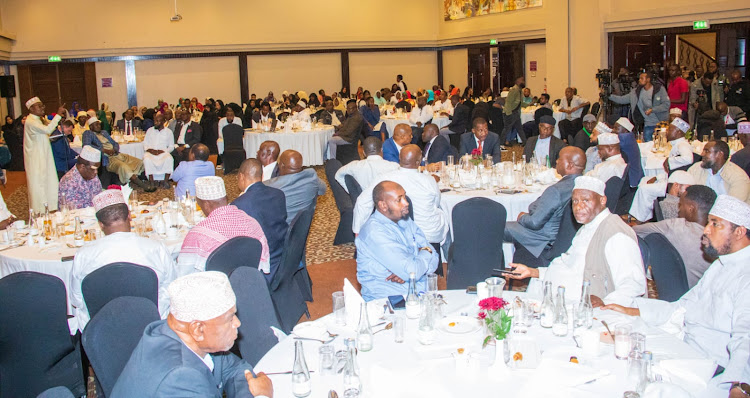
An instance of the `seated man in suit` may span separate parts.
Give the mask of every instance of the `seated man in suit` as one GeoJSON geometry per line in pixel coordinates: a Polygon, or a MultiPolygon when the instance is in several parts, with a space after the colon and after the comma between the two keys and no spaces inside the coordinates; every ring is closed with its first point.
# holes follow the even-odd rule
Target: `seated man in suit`
{"type": "Polygon", "coordinates": [[[556,172],[564,177],[559,181],[545,189],[541,196],[529,205],[529,213],[523,212],[518,215],[517,222],[506,222],[504,241],[512,243],[516,242],[523,246],[535,257],[539,257],[545,249],[553,243],[557,237],[563,213],[570,203],[575,178],[581,175],[585,166],[586,159],[582,149],[573,146],[569,146],[562,149],[556,161],[556,172]]]}
{"type": "Polygon", "coordinates": [[[560,139],[553,135],[555,127],[556,121],[553,116],[544,116],[540,119],[539,128],[539,135],[529,138],[524,148],[524,153],[527,163],[531,161],[532,157],[536,156],[537,162],[548,167],[553,167],[556,163],[560,150],[567,145],[560,139]]]}
{"type": "Polygon", "coordinates": [[[250,158],[245,160],[241,165],[237,176],[238,186],[243,193],[237,198],[231,204],[248,214],[252,218],[256,219],[261,226],[268,242],[270,254],[270,272],[264,275],[267,281],[271,281],[278,268],[284,246],[285,237],[288,229],[286,205],[286,200],[284,194],[281,190],[264,185],[261,181],[263,172],[263,167],[257,159],[250,158]]]}
{"type": "Polygon", "coordinates": [[[279,189],[284,193],[286,200],[286,208],[287,216],[286,221],[290,224],[299,211],[304,210],[316,202],[318,196],[325,194],[327,188],[325,183],[321,181],[316,172],[313,168],[302,169],[303,162],[302,155],[298,152],[294,150],[286,150],[278,157],[279,176],[263,182],[267,186],[279,189]]]}
{"type": "Polygon", "coordinates": [[[356,145],[360,137],[365,122],[356,105],[358,101],[354,100],[349,100],[347,103],[347,117],[340,126],[335,127],[335,133],[328,141],[328,159],[336,159],[337,149],[338,145],[356,145]]]}
{"type": "Polygon", "coordinates": [[[280,148],[277,142],[269,140],[262,142],[256,154],[256,158],[260,161],[263,167],[263,173],[262,182],[279,176],[279,169],[277,161],[280,153],[280,148]]]}
{"type": "Polygon", "coordinates": [[[392,137],[386,139],[383,145],[383,158],[388,161],[398,163],[401,149],[412,141],[412,132],[411,128],[408,124],[402,123],[395,126],[392,137]]]}
{"type": "Polygon", "coordinates": [[[175,147],[174,151],[171,152],[176,166],[182,161],[187,159],[188,155],[188,149],[192,146],[200,143],[202,131],[200,124],[191,120],[191,113],[185,109],[181,109],[179,113],[179,120],[176,121],[175,126],[175,130],[173,130],[175,147]]]}
{"type": "Polygon", "coordinates": [[[461,141],[459,155],[462,156],[466,154],[471,155],[474,149],[480,149],[483,158],[486,155],[492,155],[493,163],[497,163],[501,161],[501,155],[500,140],[498,135],[489,131],[487,121],[482,118],[475,118],[472,124],[472,131],[465,133],[461,136],[461,141]]]}
{"type": "Polygon", "coordinates": [[[453,107],[453,114],[449,117],[452,123],[440,129],[440,134],[448,139],[450,134],[462,134],[467,131],[470,121],[470,116],[471,112],[468,106],[460,102],[460,95],[451,95],[450,100],[453,107]]]}
{"type": "Polygon", "coordinates": [[[585,151],[594,144],[591,142],[591,136],[597,124],[597,119],[595,115],[591,114],[586,114],[583,118],[582,124],[583,126],[581,130],[576,133],[572,140],[571,145],[575,145],[585,151]]]}
{"type": "Polygon", "coordinates": [[[627,166],[621,155],[618,135],[610,133],[602,133],[597,136],[598,144],[598,153],[602,160],[602,163],[596,165],[590,172],[586,173],[587,176],[598,178],[605,183],[612,177],[618,177],[623,178],[624,173],[627,166]]]}
{"type": "Polygon", "coordinates": [[[124,113],[124,119],[117,120],[117,126],[119,130],[125,135],[131,135],[135,133],[135,129],[141,127],[141,120],[134,118],[134,113],[132,109],[127,109],[124,113]]]}
{"type": "Polygon", "coordinates": [[[275,131],[277,123],[277,119],[275,114],[271,110],[271,105],[267,102],[263,102],[261,105],[260,110],[256,110],[252,115],[252,128],[257,129],[262,129],[264,125],[270,123],[270,131],[275,131]]]}
{"type": "Polygon", "coordinates": [[[324,102],[324,110],[320,114],[320,122],[326,125],[330,125],[335,127],[340,126],[345,119],[343,112],[334,108],[333,100],[329,97],[327,97],[324,102]]]}
{"type": "Polygon", "coordinates": [[[743,145],[743,149],[736,152],[731,156],[730,161],[744,170],[750,177],[750,122],[740,122],[738,124],[737,137],[740,143],[743,145]]]}
{"type": "Polygon", "coordinates": [[[207,146],[203,144],[196,144],[190,148],[187,160],[180,163],[172,174],[170,178],[177,183],[175,190],[175,198],[183,198],[188,192],[193,196],[195,193],[195,180],[200,177],[211,176],[215,176],[215,165],[209,160],[210,152],[207,146]]]}
{"type": "Polygon", "coordinates": [[[56,131],[51,136],[55,137],[50,139],[54,161],[58,176],[60,178],[72,168],[76,165],[76,159],[79,155],[70,146],[70,142],[68,138],[71,136],[74,126],[73,122],[70,120],[65,120],[58,126],[56,131]]]}
{"type": "Polygon", "coordinates": [[[409,216],[409,206],[404,188],[394,181],[383,181],[372,187],[371,200],[375,207],[375,212],[370,215],[356,238],[357,256],[357,278],[362,286],[362,296],[367,301],[387,297],[391,295],[407,295],[409,286],[405,282],[409,280],[410,273],[414,273],[417,281],[417,290],[427,290],[427,274],[434,272],[438,266],[438,253],[433,248],[422,231],[409,216]]]}
{"type": "Polygon", "coordinates": [[[748,120],[745,113],[740,107],[736,106],[728,106],[725,102],[721,102],[715,106],[717,106],[717,110],[723,118],[724,124],[725,129],[728,135],[732,135],[736,132],[738,123],[743,122],[748,120]]]}
{"type": "Polygon", "coordinates": [[[398,163],[391,162],[382,158],[382,147],[380,139],[376,137],[369,137],[364,140],[363,149],[366,158],[362,160],[353,161],[343,166],[336,172],[335,180],[349,193],[345,177],[348,175],[352,176],[362,188],[369,186],[375,179],[384,174],[399,169],[398,163]]]}
{"type": "Polygon", "coordinates": [[[227,397],[273,397],[272,381],[263,373],[253,374],[251,365],[229,352],[235,341],[240,323],[236,316],[236,298],[227,276],[220,272],[212,271],[191,274],[177,279],[168,286],[170,309],[167,319],[151,323],[146,329],[119,377],[111,395],[120,398],[195,396],[221,398],[225,393],[227,397]]]}
{"type": "Polygon", "coordinates": [[[598,307],[609,304],[631,305],[634,299],[646,294],[646,278],[640,250],[635,232],[616,215],[612,214],[606,207],[607,199],[604,194],[605,183],[594,177],[580,176],[575,179],[571,200],[573,214],[577,222],[583,224],[574,237],[570,248],[560,256],[553,259],[548,267],[530,268],[522,264],[511,263],[514,273],[510,278],[517,279],[534,278],[531,283],[528,289],[537,290],[540,281],[550,281],[555,286],[567,286],[565,300],[580,301],[582,283],[587,278],[590,282],[590,293],[593,306],[598,307]]]}
{"type": "Polygon", "coordinates": [[[447,161],[447,157],[450,155],[456,155],[455,149],[450,144],[447,138],[440,135],[438,126],[432,123],[425,126],[422,135],[422,140],[425,144],[423,152],[422,166],[427,166],[429,170],[435,169],[437,163],[447,161]]]}

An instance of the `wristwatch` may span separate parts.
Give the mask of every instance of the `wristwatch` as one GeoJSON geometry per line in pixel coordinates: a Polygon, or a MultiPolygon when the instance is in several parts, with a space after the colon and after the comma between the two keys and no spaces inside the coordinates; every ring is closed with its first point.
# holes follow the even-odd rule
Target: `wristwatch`
{"type": "Polygon", "coordinates": [[[425,250],[429,252],[431,255],[433,251],[434,250],[430,247],[425,246],[427,247],[422,247],[418,250],[420,251],[425,250]]]}
{"type": "Polygon", "coordinates": [[[731,390],[737,388],[746,396],[750,396],[750,385],[746,383],[742,383],[737,382],[733,383],[730,389],[731,390]]]}

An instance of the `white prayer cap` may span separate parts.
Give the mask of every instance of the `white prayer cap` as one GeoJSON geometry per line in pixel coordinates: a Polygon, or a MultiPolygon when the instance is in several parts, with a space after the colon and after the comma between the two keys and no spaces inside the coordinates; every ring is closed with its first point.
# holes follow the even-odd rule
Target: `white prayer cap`
{"type": "Polygon", "coordinates": [[[107,189],[93,197],[92,201],[96,212],[102,209],[113,205],[122,204],[126,203],[123,195],[121,190],[117,189],[107,189]]]}
{"type": "Polygon", "coordinates": [[[579,189],[588,190],[598,194],[605,197],[605,188],[606,186],[604,182],[597,178],[588,176],[580,176],[575,179],[574,184],[574,190],[579,189]]]}
{"type": "Polygon", "coordinates": [[[94,123],[99,122],[99,120],[95,117],[90,117],[86,122],[88,126],[89,126],[94,123]]]}
{"type": "Polygon", "coordinates": [[[30,99],[25,103],[25,104],[28,109],[30,109],[31,106],[37,103],[41,103],[42,102],[38,97],[34,97],[30,99]]]}
{"type": "Polygon", "coordinates": [[[76,114],[76,118],[82,117],[83,116],[87,117],[89,116],[87,112],[85,111],[80,111],[76,114]]]}
{"type": "Polygon", "coordinates": [[[683,132],[687,132],[689,130],[690,126],[689,124],[679,117],[676,117],[671,124],[678,128],[679,129],[683,132]]]}
{"type": "Polygon", "coordinates": [[[586,114],[583,118],[583,122],[591,122],[596,121],[596,117],[595,115],[588,113],[590,114],[586,114]]]}
{"type": "Polygon", "coordinates": [[[85,113],[90,117],[96,117],[96,112],[93,110],[89,110],[85,113]]]}
{"type": "Polygon", "coordinates": [[[83,159],[93,163],[97,163],[101,161],[101,152],[97,149],[89,145],[83,147],[81,152],[79,156],[83,159]]]}
{"type": "Polygon", "coordinates": [[[622,117],[617,120],[616,124],[618,124],[628,130],[632,132],[634,126],[627,117],[622,117]]]}
{"type": "Polygon", "coordinates": [[[196,198],[203,200],[217,200],[227,196],[224,183],[221,177],[215,176],[208,176],[204,177],[198,177],[195,181],[196,198]]]}
{"type": "Polygon", "coordinates": [[[170,313],[173,317],[182,322],[207,321],[222,315],[231,309],[236,303],[236,298],[228,278],[224,273],[216,271],[206,271],[186,275],[174,280],[168,287],[168,292],[170,299],[170,313]]]}
{"type": "Polygon", "coordinates": [[[599,145],[612,145],[619,144],[619,137],[617,134],[609,133],[602,133],[597,136],[598,144],[599,145]]]}
{"type": "Polygon", "coordinates": [[[610,133],[613,131],[612,130],[608,125],[603,122],[598,122],[595,128],[600,134],[605,133],[610,133]]]}
{"type": "Polygon", "coordinates": [[[686,171],[680,170],[672,172],[668,179],[668,183],[676,183],[684,185],[695,185],[695,180],[693,176],[686,171]]]}
{"type": "Polygon", "coordinates": [[[750,205],[736,198],[729,195],[721,194],[717,199],[710,211],[709,214],[723,219],[737,225],[750,229],[750,205]]]}
{"type": "Polygon", "coordinates": [[[671,116],[673,114],[678,115],[682,115],[682,110],[679,108],[671,108],[669,112],[671,116]]]}
{"type": "Polygon", "coordinates": [[[750,122],[746,121],[745,122],[741,122],[737,124],[737,133],[740,134],[750,134],[750,122]]]}
{"type": "Polygon", "coordinates": [[[296,105],[299,106],[303,108],[307,108],[307,103],[303,100],[299,100],[296,105]]]}

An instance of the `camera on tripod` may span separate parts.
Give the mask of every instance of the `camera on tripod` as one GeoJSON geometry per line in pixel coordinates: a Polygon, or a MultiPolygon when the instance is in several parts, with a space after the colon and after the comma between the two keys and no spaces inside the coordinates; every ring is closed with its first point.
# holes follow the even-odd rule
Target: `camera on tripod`
{"type": "Polygon", "coordinates": [[[611,89],[612,81],[612,71],[609,69],[598,69],[598,70],[595,76],[598,81],[598,86],[600,89],[600,97],[606,101],[612,92],[612,87],[611,89]]]}

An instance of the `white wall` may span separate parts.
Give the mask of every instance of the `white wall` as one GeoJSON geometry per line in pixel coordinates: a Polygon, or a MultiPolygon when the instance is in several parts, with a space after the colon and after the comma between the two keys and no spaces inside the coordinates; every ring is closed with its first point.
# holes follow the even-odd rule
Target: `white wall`
{"type": "Polygon", "coordinates": [[[250,93],[256,93],[259,98],[264,98],[270,90],[280,99],[283,90],[291,92],[304,91],[308,93],[316,93],[322,88],[329,94],[342,88],[341,75],[341,57],[339,53],[330,53],[328,54],[272,55],[248,56],[248,77],[250,93]]]}
{"type": "Polygon", "coordinates": [[[216,99],[221,99],[225,103],[240,102],[239,61],[237,57],[213,57],[135,61],[136,80],[138,106],[155,106],[160,98],[171,104],[184,96],[196,97],[201,101],[210,96],[216,99]]]}
{"type": "Polygon", "coordinates": [[[437,83],[437,57],[435,51],[397,51],[393,52],[381,52],[373,53],[365,52],[349,53],[350,75],[350,86],[353,93],[360,86],[371,91],[386,87],[390,88],[396,81],[396,75],[401,74],[410,91],[415,92],[420,88],[429,89],[437,83]]]}
{"type": "Polygon", "coordinates": [[[546,51],[546,43],[534,43],[525,45],[525,61],[524,72],[526,79],[526,86],[531,90],[532,96],[540,96],[544,91],[546,80],[546,70],[547,66],[546,51]],[[536,73],[530,70],[530,61],[536,61],[537,67],[536,73]]]}
{"type": "Polygon", "coordinates": [[[461,49],[447,50],[443,50],[443,86],[447,89],[451,83],[463,90],[468,84],[468,51],[465,47],[461,49]]]}
{"type": "Polygon", "coordinates": [[[96,76],[97,94],[99,102],[108,104],[110,111],[115,111],[119,120],[121,114],[127,107],[127,90],[125,70],[125,62],[96,62],[96,76]],[[112,87],[102,87],[102,78],[112,78],[112,87]]]}

